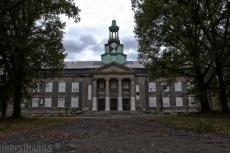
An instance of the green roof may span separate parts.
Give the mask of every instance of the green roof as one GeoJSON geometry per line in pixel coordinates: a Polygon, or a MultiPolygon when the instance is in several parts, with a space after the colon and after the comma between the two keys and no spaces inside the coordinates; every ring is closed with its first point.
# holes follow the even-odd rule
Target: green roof
{"type": "Polygon", "coordinates": [[[112,20],[112,24],[109,28],[110,31],[114,32],[119,30],[119,28],[116,24],[116,20],[112,20]]]}

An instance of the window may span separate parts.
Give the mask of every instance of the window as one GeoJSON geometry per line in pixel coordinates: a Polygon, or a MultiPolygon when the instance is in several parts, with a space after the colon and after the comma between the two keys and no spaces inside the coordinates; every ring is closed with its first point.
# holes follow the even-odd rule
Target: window
{"type": "Polygon", "coordinates": [[[43,106],[47,107],[51,107],[52,105],[52,98],[45,98],[45,105],[43,106]]]}
{"type": "Polygon", "coordinates": [[[181,97],[176,97],[176,106],[180,106],[178,107],[183,106],[183,98],[181,97]]]}
{"type": "Polygon", "coordinates": [[[136,94],[136,99],[139,100],[140,100],[140,96],[138,91],[136,94]]]}
{"type": "Polygon", "coordinates": [[[112,81],[111,84],[111,89],[116,89],[117,87],[117,82],[116,81],[112,81]]]}
{"type": "Polygon", "coordinates": [[[88,100],[91,100],[92,94],[92,85],[88,85],[88,100]]]}
{"type": "Polygon", "coordinates": [[[139,100],[140,99],[140,95],[139,90],[140,92],[139,85],[136,85],[136,99],[139,100]]]}
{"type": "Polygon", "coordinates": [[[149,92],[156,92],[156,83],[154,82],[149,82],[149,92]]]}
{"type": "Polygon", "coordinates": [[[73,84],[72,82],[72,92],[79,92],[79,83],[78,82],[74,82],[73,84]]]}
{"type": "Polygon", "coordinates": [[[46,87],[45,92],[52,92],[53,84],[52,82],[48,82],[50,83],[46,83],[46,87]]]}
{"type": "Polygon", "coordinates": [[[167,83],[163,82],[162,84],[161,82],[162,88],[165,92],[169,92],[169,85],[168,87],[167,83]]]}
{"type": "Polygon", "coordinates": [[[169,107],[170,105],[169,101],[169,97],[163,97],[163,107],[169,107]]]}
{"type": "Polygon", "coordinates": [[[192,96],[187,97],[189,98],[189,106],[191,107],[196,106],[195,102],[195,98],[192,96]]]}
{"type": "Polygon", "coordinates": [[[123,89],[129,89],[129,82],[124,81],[123,84],[123,89]]]}
{"type": "Polygon", "coordinates": [[[78,97],[72,97],[71,100],[71,107],[74,108],[78,108],[79,106],[78,101],[78,97]]]}
{"type": "Polygon", "coordinates": [[[156,97],[149,97],[149,107],[156,107],[157,106],[156,101],[156,97]]]}
{"type": "Polygon", "coordinates": [[[65,98],[58,98],[58,107],[65,107],[65,98]]]}
{"type": "Polygon", "coordinates": [[[136,92],[139,92],[139,85],[136,85],[136,92]]]}
{"type": "Polygon", "coordinates": [[[182,82],[175,82],[175,91],[182,91],[182,82]]]}
{"type": "Polygon", "coordinates": [[[40,99],[40,105],[43,105],[43,99],[40,99]]]}
{"type": "Polygon", "coordinates": [[[36,83],[34,88],[33,89],[34,94],[35,93],[40,92],[40,87],[39,83],[36,83]]]}
{"type": "Polygon", "coordinates": [[[62,83],[59,83],[58,93],[59,92],[65,92],[66,85],[63,81],[62,83]]]}
{"type": "Polygon", "coordinates": [[[189,82],[187,82],[187,90],[191,90],[191,87],[192,89],[194,85],[189,82]]]}
{"type": "Polygon", "coordinates": [[[38,107],[39,103],[39,98],[32,98],[32,107],[38,107]]]}
{"type": "Polygon", "coordinates": [[[105,82],[103,81],[99,81],[98,85],[99,87],[97,88],[104,89],[105,87],[105,82]]]}
{"type": "Polygon", "coordinates": [[[4,74],[3,68],[0,68],[0,76],[4,74]]]}

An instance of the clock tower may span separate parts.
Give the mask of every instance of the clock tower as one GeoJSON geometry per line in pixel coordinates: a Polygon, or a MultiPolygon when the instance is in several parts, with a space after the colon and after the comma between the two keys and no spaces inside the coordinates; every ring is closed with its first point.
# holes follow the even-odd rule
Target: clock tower
{"type": "Polygon", "coordinates": [[[120,44],[119,35],[118,30],[119,32],[119,28],[116,24],[116,21],[114,20],[113,19],[112,24],[109,28],[109,37],[108,42],[109,43],[105,44],[105,54],[104,52],[101,56],[101,59],[104,64],[107,64],[112,62],[116,62],[120,64],[124,64],[126,63],[127,55],[123,54],[123,49],[124,45],[122,44],[120,44]]]}

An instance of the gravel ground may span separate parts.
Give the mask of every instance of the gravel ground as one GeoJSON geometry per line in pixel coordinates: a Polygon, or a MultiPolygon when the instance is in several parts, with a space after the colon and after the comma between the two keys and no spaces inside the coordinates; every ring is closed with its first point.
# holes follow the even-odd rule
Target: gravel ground
{"type": "MultiPolygon", "coordinates": [[[[126,116],[100,117],[83,117],[77,118],[71,123],[58,125],[46,128],[34,129],[28,132],[14,135],[0,140],[0,153],[3,153],[5,149],[11,145],[16,146],[16,145],[27,146],[33,145],[38,148],[36,153],[80,153],[230,153],[230,136],[221,135],[208,133],[204,134],[193,133],[192,131],[178,129],[157,123],[152,120],[153,116],[145,116],[139,117],[131,115],[126,116]],[[43,147],[43,150],[39,150],[39,147],[43,147]]],[[[20,152],[26,153],[26,150],[20,152]]]]}

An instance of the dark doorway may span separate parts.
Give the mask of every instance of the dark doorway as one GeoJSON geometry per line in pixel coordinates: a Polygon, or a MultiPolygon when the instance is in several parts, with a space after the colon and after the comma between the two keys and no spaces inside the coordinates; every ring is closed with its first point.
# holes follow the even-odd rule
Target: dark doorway
{"type": "Polygon", "coordinates": [[[130,99],[124,98],[123,101],[123,110],[128,111],[126,110],[130,110],[130,99]]]}
{"type": "Polygon", "coordinates": [[[118,107],[117,106],[117,98],[111,98],[110,104],[111,106],[111,111],[117,111],[118,107]]]}
{"type": "Polygon", "coordinates": [[[98,111],[104,111],[105,109],[105,99],[98,99],[98,111]]]}

